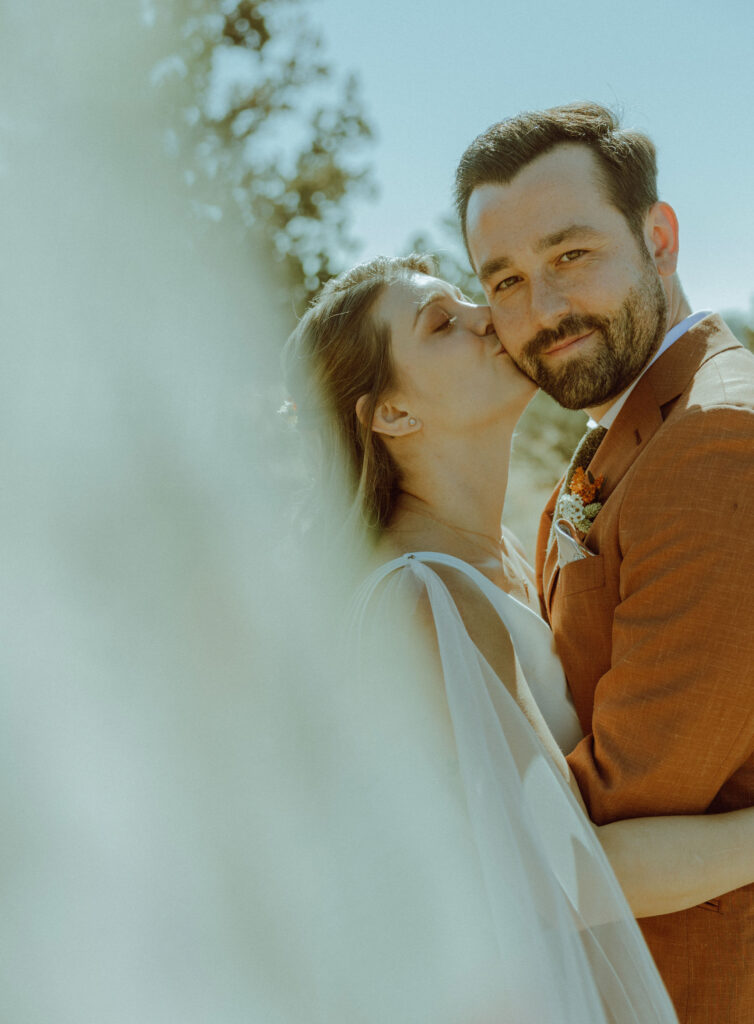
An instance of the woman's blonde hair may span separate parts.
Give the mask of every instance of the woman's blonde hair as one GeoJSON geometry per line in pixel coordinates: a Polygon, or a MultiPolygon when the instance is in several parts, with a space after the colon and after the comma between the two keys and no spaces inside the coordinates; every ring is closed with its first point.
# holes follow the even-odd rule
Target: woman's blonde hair
{"type": "Polygon", "coordinates": [[[295,409],[297,424],[302,433],[316,442],[319,484],[324,489],[337,486],[338,477],[347,490],[352,510],[366,527],[380,531],[388,524],[400,485],[400,471],[382,438],[370,428],[379,400],[396,383],[389,325],[375,316],[374,307],[387,285],[412,273],[432,274],[436,271],[431,257],[413,254],[406,257],[378,257],[357,266],[326,283],[289,338],[284,351],[284,373],[295,409]],[[368,396],[358,417],[355,410],[358,398],[368,396]]]}

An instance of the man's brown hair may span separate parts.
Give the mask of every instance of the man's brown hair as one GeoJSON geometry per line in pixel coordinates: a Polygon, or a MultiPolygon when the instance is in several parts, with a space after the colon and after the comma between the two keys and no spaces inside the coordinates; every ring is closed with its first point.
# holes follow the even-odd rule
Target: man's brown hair
{"type": "Polygon", "coordinates": [[[524,112],[493,125],[474,140],[461,157],[456,173],[455,199],[465,241],[468,203],[473,190],[487,184],[507,184],[529,163],[559,144],[576,143],[588,146],[597,159],[608,199],[624,216],[634,234],[642,241],[643,221],[648,209],[658,200],[656,154],[653,142],[643,133],[621,128],[619,119],[612,111],[596,103],[582,102],[531,112],[524,112]]]}

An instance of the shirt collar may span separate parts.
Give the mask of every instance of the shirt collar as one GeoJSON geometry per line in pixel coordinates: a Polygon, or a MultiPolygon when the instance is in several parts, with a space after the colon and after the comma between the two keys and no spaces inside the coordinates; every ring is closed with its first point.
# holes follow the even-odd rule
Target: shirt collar
{"type": "Polygon", "coordinates": [[[638,382],[651,365],[681,337],[698,322],[711,314],[712,310],[703,310],[691,314],[675,325],[668,331],[658,349],[639,375],[632,383],[614,402],[598,422],[590,417],[588,423],[588,427],[602,426],[607,429],[613,424],[623,406],[638,382]]]}

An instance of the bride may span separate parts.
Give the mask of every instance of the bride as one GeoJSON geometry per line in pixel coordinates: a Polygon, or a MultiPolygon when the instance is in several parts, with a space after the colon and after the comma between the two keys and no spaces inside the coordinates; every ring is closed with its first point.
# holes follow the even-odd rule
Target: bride
{"type": "Polygon", "coordinates": [[[496,1021],[574,1024],[675,1021],[672,1007],[633,918],[681,911],[753,881],[754,809],[718,815],[637,819],[596,827],[588,819],[564,757],[582,735],[538,600],[533,574],[512,537],[500,527],[514,426],[535,392],[535,385],[517,369],[494,332],[488,308],[470,303],[458,290],[434,277],[428,259],[377,258],[328,283],[295,330],[286,348],[286,369],[300,430],[319,440],[322,473],[344,473],[353,496],[352,514],[373,541],[377,567],[359,587],[353,629],[363,640],[385,611],[398,629],[430,642],[443,681],[467,812],[499,949],[507,1004],[497,1008],[496,1021]]]}

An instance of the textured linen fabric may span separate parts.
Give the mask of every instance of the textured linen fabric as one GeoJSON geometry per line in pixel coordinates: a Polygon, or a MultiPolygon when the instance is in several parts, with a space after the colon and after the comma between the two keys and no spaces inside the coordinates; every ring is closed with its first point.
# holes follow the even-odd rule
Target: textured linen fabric
{"type": "MultiPolygon", "coordinates": [[[[643,375],[590,464],[593,475],[605,475],[600,497],[605,504],[583,542],[594,555],[558,568],[555,551],[547,550],[556,490],[543,515],[537,547],[537,582],[585,736],[568,758],[594,821],[600,823],[643,815],[713,813],[754,804],[754,626],[752,619],[754,548],[754,357],[739,344],[718,315],[702,319],[643,375]]],[[[683,1024],[751,1024],[754,1020],[754,885],[690,910],[641,921],[642,928],[683,1024]]]]}

